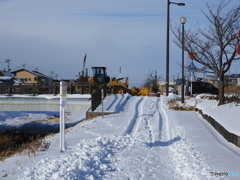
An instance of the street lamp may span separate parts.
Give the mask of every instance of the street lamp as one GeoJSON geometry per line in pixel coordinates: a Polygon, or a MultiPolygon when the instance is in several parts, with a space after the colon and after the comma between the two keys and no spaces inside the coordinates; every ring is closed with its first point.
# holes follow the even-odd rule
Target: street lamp
{"type": "Polygon", "coordinates": [[[182,95],[181,99],[181,102],[184,103],[184,24],[185,24],[187,20],[186,17],[182,17],[181,16],[180,21],[182,25],[182,84],[181,97],[182,95]]]}
{"type": "Polygon", "coordinates": [[[167,40],[166,45],[166,96],[168,96],[169,92],[169,20],[170,14],[169,16],[170,12],[170,4],[175,4],[179,6],[185,6],[185,3],[182,3],[170,2],[170,0],[168,0],[167,9],[167,38],[166,42],[167,40]]]}

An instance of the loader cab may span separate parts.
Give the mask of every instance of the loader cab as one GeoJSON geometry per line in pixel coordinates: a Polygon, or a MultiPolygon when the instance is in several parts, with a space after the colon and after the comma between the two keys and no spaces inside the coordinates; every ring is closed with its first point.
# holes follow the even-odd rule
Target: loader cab
{"type": "Polygon", "coordinates": [[[92,67],[93,73],[93,78],[95,83],[105,84],[109,82],[110,80],[109,76],[107,76],[106,69],[106,67],[92,67]]]}

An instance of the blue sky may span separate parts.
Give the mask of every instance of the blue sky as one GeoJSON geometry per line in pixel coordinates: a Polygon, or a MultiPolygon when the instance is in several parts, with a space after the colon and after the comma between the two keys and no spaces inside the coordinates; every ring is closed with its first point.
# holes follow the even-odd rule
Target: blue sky
{"type": "MultiPolygon", "coordinates": [[[[157,70],[163,80],[165,80],[166,44],[166,28],[167,0],[67,0],[0,0],[0,62],[11,59],[11,69],[20,68],[24,63],[30,69],[38,67],[40,71],[48,75],[53,71],[61,78],[76,78],[76,76],[82,69],[82,64],[85,53],[87,53],[87,67],[91,73],[91,66],[106,66],[109,76],[118,78],[120,65],[122,72],[122,76],[129,76],[131,84],[139,86],[144,80],[149,70],[157,70]]],[[[205,0],[184,0],[175,2],[182,2],[186,3],[186,7],[181,7],[171,4],[170,17],[172,25],[180,25],[179,18],[186,15],[187,21],[185,28],[193,28],[197,25],[205,26],[206,22],[203,18],[201,11],[206,9],[205,3],[208,2],[211,6],[215,6],[219,1],[205,0]]],[[[176,78],[181,71],[179,64],[181,61],[181,50],[172,43],[174,36],[170,33],[171,40],[170,45],[170,79],[176,78]]],[[[6,64],[0,63],[0,69],[7,68],[6,64]]],[[[239,66],[234,66],[232,72],[239,71],[239,66]]],[[[240,0],[232,0],[232,4],[239,4],[240,0]]],[[[186,64],[189,60],[186,54],[186,64]]]]}

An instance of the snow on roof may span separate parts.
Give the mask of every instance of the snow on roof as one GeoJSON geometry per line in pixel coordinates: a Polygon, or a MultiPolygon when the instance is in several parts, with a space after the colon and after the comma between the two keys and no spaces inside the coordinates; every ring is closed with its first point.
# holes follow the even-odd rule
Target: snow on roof
{"type": "Polygon", "coordinates": [[[11,72],[7,71],[0,71],[3,75],[11,77],[13,77],[13,74],[11,72]]]}
{"type": "Polygon", "coordinates": [[[45,78],[49,79],[50,77],[44,74],[37,71],[31,71],[34,73],[39,76],[45,77],[45,78]]]}
{"type": "Polygon", "coordinates": [[[11,72],[5,71],[6,72],[2,72],[7,76],[13,77],[13,74],[11,72]]]}
{"type": "Polygon", "coordinates": [[[14,73],[21,71],[26,71],[35,75],[46,78],[47,79],[51,78],[50,77],[44,74],[37,71],[33,71],[25,69],[19,69],[11,72],[14,73]]]}
{"type": "Polygon", "coordinates": [[[14,80],[14,83],[17,84],[25,84],[23,82],[16,80],[14,80]]]}
{"type": "Polygon", "coordinates": [[[1,76],[0,75],[0,80],[4,80],[2,81],[6,80],[10,80],[14,78],[13,77],[3,76],[5,77],[1,76]]]}
{"type": "MultiPolygon", "coordinates": [[[[233,78],[239,78],[240,76],[240,74],[231,74],[230,77],[233,78]]],[[[228,75],[227,77],[229,77],[228,75]]]]}

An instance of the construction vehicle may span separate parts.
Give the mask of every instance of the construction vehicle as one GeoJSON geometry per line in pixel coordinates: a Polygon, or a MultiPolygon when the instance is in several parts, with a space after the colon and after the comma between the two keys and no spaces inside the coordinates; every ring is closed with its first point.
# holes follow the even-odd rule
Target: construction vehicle
{"type": "Polygon", "coordinates": [[[138,88],[134,87],[131,89],[128,88],[129,84],[129,80],[128,77],[124,78],[111,78],[111,80],[109,76],[107,76],[106,67],[102,66],[94,67],[92,67],[93,73],[93,77],[89,77],[88,74],[88,72],[86,66],[86,59],[87,55],[86,53],[84,58],[83,65],[83,69],[81,75],[79,72],[79,77],[77,80],[78,83],[82,83],[90,85],[93,87],[93,91],[94,91],[100,87],[106,85],[108,89],[108,92],[114,94],[123,94],[127,93],[131,95],[138,96],[148,96],[149,92],[149,89],[145,87],[141,88],[138,88]],[[125,79],[125,82],[122,82],[123,79],[125,79]]]}
{"type": "Polygon", "coordinates": [[[125,79],[125,83],[120,80],[122,80],[125,78],[118,78],[120,79],[113,78],[111,79],[109,85],[108,83],[109,90],[110,88],[110,93],[115,94],[125,94],[127,93],[134,96],[148,96],[149,94],[149,88],[145,87],[140,88],[134,87],[133,86],[130,90],[128,87],[129,83],[129,80],[127,76],[125,79]]]}
{"type": "Polygon", "coordinates": [[[132,95],[132,93],[130,89],[128,89],[129,82],[128,81],[128,76],[125,81],[125,83],[124,83],[119,80],[123,80],[125,78],[118,78],[120,79],[113,78],[111,79],[109,85],[108,83],[109,90],[110,88],[110,93],[115,94],[123,94],[128,93],[132,95]]]}
{"type": "Polygon", "coordinates": [[[92,67],[93,73],[93,82],[99,84],[105,84],[109,83],[110,79],[109,75],[108,77],[106,71],[106,67],[100,66],[102,67],[92,67]]]}
{"type": "Polygon", "coordinates": [[[85,54],[83,62],[83,66],[82,73],[79,73],[79,79],[78,77],[77,82],[82,83],[100,84],[105,84],[109,82],[110,81],[110,77],[108,76],[107,75],[106,71],[106,67],[102,66],[98,67],[92,67],[93,73],[93,77],[89,77],[88,74],[88,69],[86,67],[86,62],[87,54],[85,54]]]}
{"type": "Polygon", "coordinates": [[[136,87],[132,87],[131,89],[132,95],[137,96],[149,96],[149,88],[147,87],[138,88],[136,87]]]}

